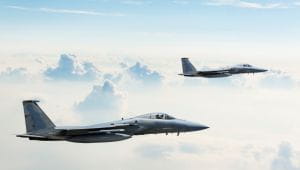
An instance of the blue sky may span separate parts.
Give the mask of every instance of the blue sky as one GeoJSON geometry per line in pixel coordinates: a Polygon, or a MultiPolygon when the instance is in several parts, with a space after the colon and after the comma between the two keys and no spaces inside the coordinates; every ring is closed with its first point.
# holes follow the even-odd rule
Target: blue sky
{"type": "Polygon", "coordinates": [[[3,0],[0,3],[1,36],[2,34],[1,45],[5,40],[8,45],[13,46],[14,42],[18,42],[20,46],[31,44],[33,45],[26,50],[34,52],[34,45],[38,50],[40,45],[57,47],[63,44],[68,44],[74,48],[79,48],[87,43],[103,45],[110,44],[109,48],[113,48],[113,44],[130,48],[141,45],[141,44],[150,46],[155,44],[168,45],[181,44],[187,41],[192,43],[203,42],[266,43],[272,43],[280,45],[284,45],[287,43],[299,43],[300,39],[300,23],[298,20],[300,16],[299,5],[299,1],[295,0],[281,1],[274,0],[268,1],[213,0],[192,1],[186,0],[169,1],[117,0],[91,0],[87,1],[79,0],[28,1],[8,0],[3,0]]]}

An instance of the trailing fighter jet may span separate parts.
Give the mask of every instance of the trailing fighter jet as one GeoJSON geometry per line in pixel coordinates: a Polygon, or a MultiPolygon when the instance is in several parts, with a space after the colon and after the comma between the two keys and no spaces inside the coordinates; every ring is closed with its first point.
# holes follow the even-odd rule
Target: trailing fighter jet
{"type": "Polygon", "coordinates": [[[243,64],[237,65],[230,67],[222,69],[212,70],[207,70],[197,71],[188,58],[181,58],[183,73],[178,75],[181,75],[191,77],[199,77],[212,78],[225,77],[232,76],[233,74],[252,73],[257,73],[264,72],[268,71],[268,70],[252,66],[252,65],[247,64],[243,64]]]}
{"type": "Polygon", "coordinates": [[[23,101],[24,115],[25,113],[26,131],[28,131],[24,134],[16,135],[19,137],[27,138],[31,140],[50,141],[65,141],[81,143],[87,143],[108,142],[119,141],[131,138],[134,135],[154,134],[161,133],[177,133],[178,136],[180,132],[187,132],[203,130],[210,127],[196,123],[175,118],[167,114],[163,113],[151,113],[127,119],[123,119],[116,121],[88,126],[64,127],[56,127],[53,122],[52,122],[38,105],[36,100],[27,100],[23,101]]]}

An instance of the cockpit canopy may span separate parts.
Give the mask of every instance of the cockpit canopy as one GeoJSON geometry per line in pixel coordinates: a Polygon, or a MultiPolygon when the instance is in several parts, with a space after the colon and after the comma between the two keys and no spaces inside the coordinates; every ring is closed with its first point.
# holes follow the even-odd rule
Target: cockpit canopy
{"type": "Polygon", "coordinates": [[[152,119],[161,119],[168,120],[175,119],[175,118],[165,113],[161,113],[157,112],[159,113],[149,113],[144,115],[138,116],[139,118],[152,119]]]}
{"type": "Polygon", "coordinates": [[[240,66],[247,67],[253,67],[249,64],[243,64],[240,66]]]}

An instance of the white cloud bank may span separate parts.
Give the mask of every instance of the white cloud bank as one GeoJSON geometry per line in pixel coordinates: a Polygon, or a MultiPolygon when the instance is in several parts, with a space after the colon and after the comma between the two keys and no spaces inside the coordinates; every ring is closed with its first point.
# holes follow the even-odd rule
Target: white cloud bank
{"type": "MultiPolygon", "coordinates": [[[[39,84],[32,82],[24,84],[18,83],[4,84],[0,82],[1,100],[6,102],[1,107],[4,122],[0,124],[3,133],[0,157],[3,169],[39,169],[43,167],[50,169],[61,167],[72,169],[82,170],[88,168],[94,170],[99,169],[99,159],[103,169],[175,169],[181,169],[198,170],[200,166],[204,169],[242,170],[263,170],[270,169],[272,161],[292,163],[292,168],[300,168],[297,164],[299,139],[295,137],[298,133],[299,103],[299,90],[287,91],[280,91],[276,89],[266,90],[250,90],[243,87],[236,89],[211,88],[200,86],[190,87],[174,86],[167,84],[160,89],[144,91],[140,93],[133,91],[128,92],[125,99],[121,97],[122,93],[118,92],[111,82],[98,85],[91,89],[85,89],[91,82],[77,83],[70,81],[63,83],[40,81],[39,84]],[[177,117],[205,124],[210,126],[210,130],[186,134],[181,134],[178,138],[175,134],[163,135],[154,135],[136,136],[132,139],[120,142],[100,144],[90,144],[86,145],[63,142],[40,142],[17,138],[12,134],[25,132],[24,118],[21,101],[25,96],[35,96],[44,99],[45,103],[41,102],[41,106],[52,119],[62,125],[66,125],[64,119],[68,120],[76,116],[94,121],[93,123],[104,121],[118,120],[122,104],[126,103],[128,113],[132,113],[129,117],[153,111],[161,111],[169,113],[177,117]],[[277,147],[271,147],[283,138],[295,146],[290,162],[277,155],[276,151],[277,147]],[[86,104],[86,108],[74,115],[70,108],[76,110],[79,103],[86,104]],[[246,151],[242,150],[245,145],[252,145],[252,148],[247,147],[246,151]],[[78,156],[78,152],[82,155],[91,155],[88,157],[78,156]],[[52,157],[50,162],[45,158],[52,157]],[[80,102],[74,106],[75,100],[80,102]],[[66,154],[65,150],[71,151],[66,154]],[[223,132],[226,126],[226,133],[223,132]],[[89,108],[89,103],[93,105],[89,108]],[[120,150],[127,155],[122,154],[120,150]]],[[[184,78],[172,73],[165,78],[178,77],[178,81],[183,81],[184,78]]],[[[268,75],[259,74],[254,76],[250,75],[246,79],[261,78],[268,75]]],[[[167,71],[175,72],[175,67],[165,67],[167,71]]],[[[128,66],[120,73],[127,75],[128,66]]],[[[122,80],[117,87],[124,87],[122,80]]],[[[118,67],[117,63],[107,67],[118,67]]],[[[239,79],[239,75],[232,78],[239,79]]],[[[158,73],[163,74],[165,69],[158,73]]],[[[77,121],[72,125],[78,125],[77,121]]]]}
{"type": "Polygon", "coordinates": [[[61,80],[80,81],[89,81],[96,80],[100,73],[94,65],[90,62],[80,62],[75,55],[71,55],[63,54],[60,57],[57,67],[52,68],[48,68],[44,73],[45,76],[51,80],[61,80]]]}

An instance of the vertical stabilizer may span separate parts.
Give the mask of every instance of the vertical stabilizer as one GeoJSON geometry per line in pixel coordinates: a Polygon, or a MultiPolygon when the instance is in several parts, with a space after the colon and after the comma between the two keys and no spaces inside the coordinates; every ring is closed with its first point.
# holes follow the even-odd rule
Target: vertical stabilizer
{"type": "Polygon", "coordinates": [[[43,111],[38,105],[37,102],[40,102],[36,100],[25,100],[27,101],[23,101],[23,105],[25,117],[26,125],[26,131],[28,132],[32,132],[37,131],[43,129],[52,129],[56,126],[54,124],[43,111]]]}
{"type": "Polygon", "coordinates": [[[193,65],[191,63],[188,58],[181,58],[183,73],[184,74],[189,74],[197,72],[197,71],[193,65]]]}

